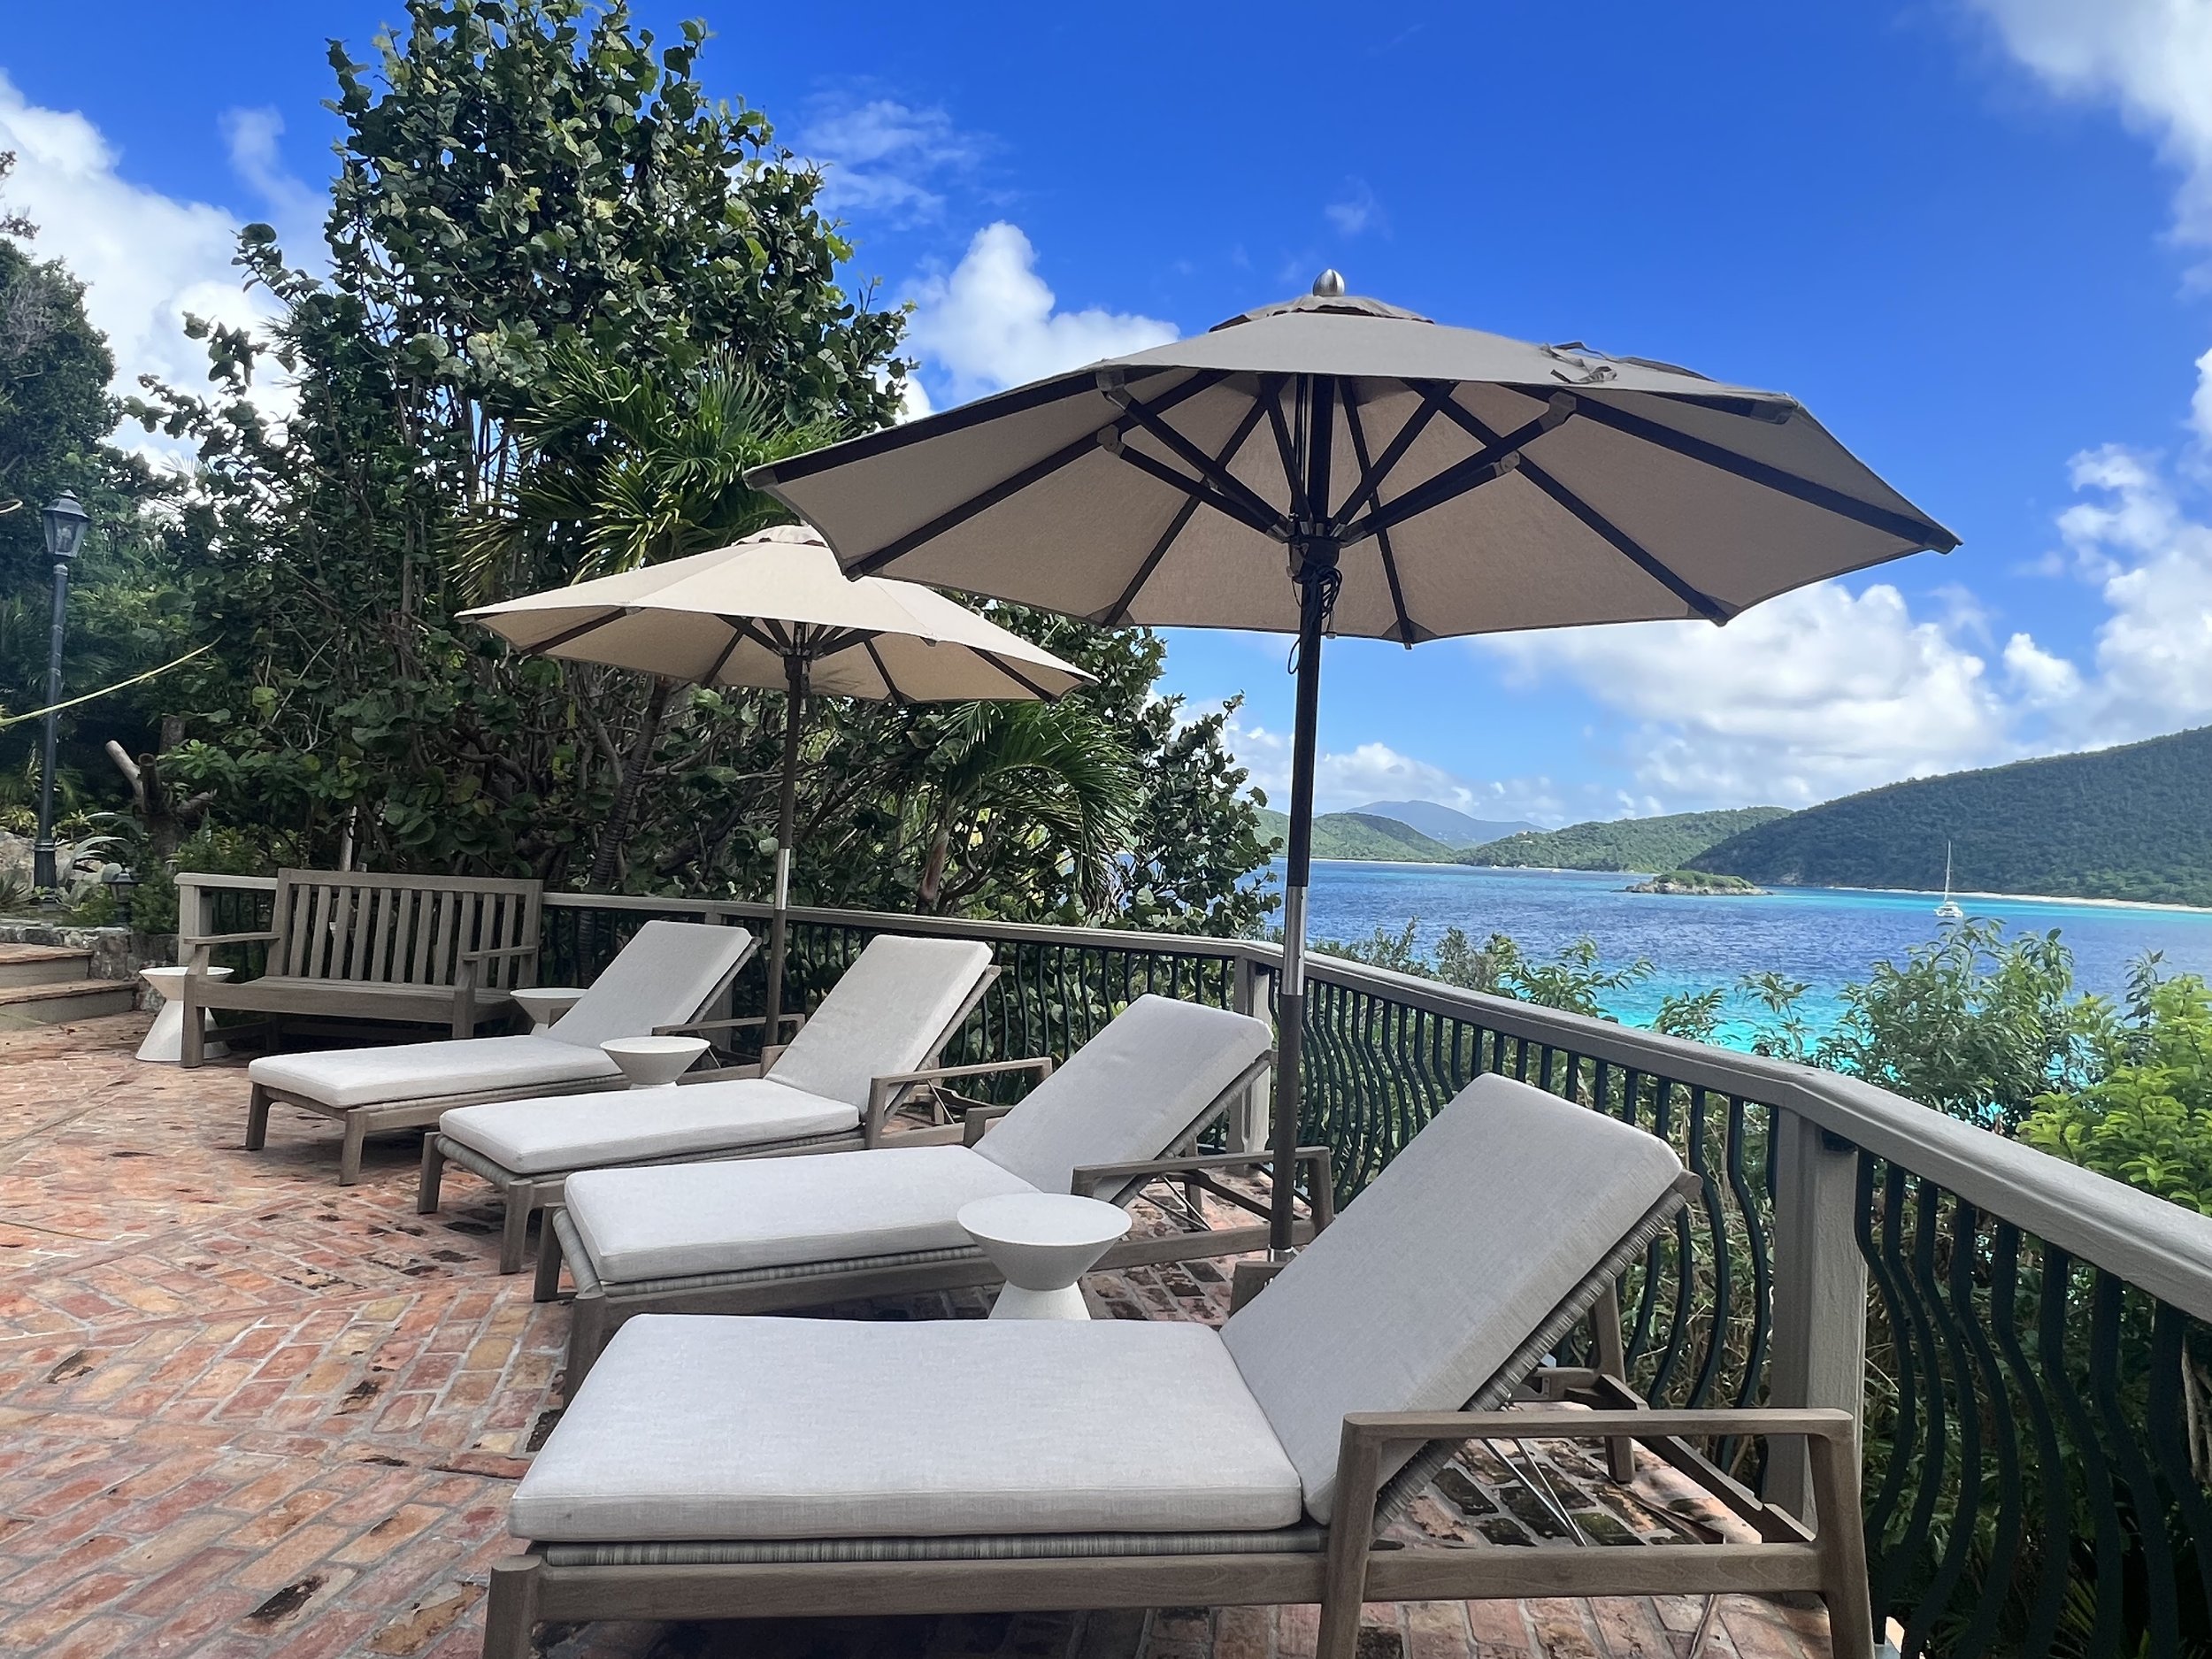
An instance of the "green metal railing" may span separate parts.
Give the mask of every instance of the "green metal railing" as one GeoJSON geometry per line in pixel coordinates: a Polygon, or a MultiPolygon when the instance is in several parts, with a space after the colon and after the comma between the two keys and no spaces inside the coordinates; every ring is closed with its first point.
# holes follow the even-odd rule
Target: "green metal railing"
{"type": "MultiPolygon", "coordinates": [[[[1616,1117],[1669,1141],[1700,1179],[1701,1194],[1622,1286],[1632,1382],[1669,1405],[1830,1405],[1863,1413],[1869,1563],[1878,1618],[1897,1619],[1907,1655],[2081,1657],[2212,1654],[2212,1220],[1851,1079],[1325,958],[1309,958],[1303,1138],[1332,1147],[1340,1202],[1348,1202],[1475,1074],[1499,1071],[1616,1117]]],[[[1002,972],[948,1055],[961,1061],[1071,1053],[1147,990],[1266,1014],[1280,952],[1262,943],[809,909],[794,912],[790,1002],[810,1009],[871,937],[884,931],[987,940],[1002,972]]],[[[638,925],[654,914],[765,928],[761,904],[548,895],[540,981],[587,983],[638,925]]],[[[183,876],[186,931],[236,932],[266,925],[266,880],[183,876]]],[[[1723,1443],[1717,1454],[1780,1503],[1803,1505],[1803,1460],[1723,1443]]],[[[1264,1099],[1253,1100],[1224,1129],[1233,1145],[1263,1145],[1264,1099]]],[[[758,1012],[757,971],[733,992],[733,1013],[758,1012]]]]}

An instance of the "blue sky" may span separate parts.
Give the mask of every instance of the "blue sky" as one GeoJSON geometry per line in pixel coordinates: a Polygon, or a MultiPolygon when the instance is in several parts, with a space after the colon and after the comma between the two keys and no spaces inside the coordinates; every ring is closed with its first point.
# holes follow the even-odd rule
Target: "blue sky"
{"type": "MultiPolygon", "coordinates": [[[[2212,720],[2212,0],[1912,0],[1908,4],[1512,4],[1085,8],[887,6],[745,8],[701,0],[639,11],[662,30],[695,13],[719,30],[702,61],[710,88],[767,111],[785,142],[819,162],[883,301],[913,300],[921,386],[937,407],[1300,292],[1325,264],[1364,291],[1454,323],[1663,358],[1798,396],[1855,450],[1964,538],[1962,549],[1775,602],[1720,631],[1693,623],[1420,647],[1336,642],[1325,672],[1323,806],[1410,794],[1540,821],[1770,801],[1796,805],[1895,778],[2145,735],[2212,720]]],[[[189,373],[180,310],[250,314],[226,261],[235,223],[271,216],[304,253],[331,139],[325,36],[363,47],[393,4],[201,4],[77,7],[22,6],[0,46],[0,144],[24,157],[11,196],[81,273],[129,372],[189,373]]],[[[1235,739],[1259,778],[1279,781],[1290,690],[1279,638],[1178,634],[1169,680],[1200,705],[1242,694],[1235,739]]]]}

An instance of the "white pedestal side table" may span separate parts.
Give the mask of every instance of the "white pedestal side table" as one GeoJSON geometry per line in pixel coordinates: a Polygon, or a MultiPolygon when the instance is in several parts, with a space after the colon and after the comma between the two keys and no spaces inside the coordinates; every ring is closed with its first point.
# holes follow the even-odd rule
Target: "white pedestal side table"
{"type": "Polygon", "coordinates": [[[605,1040],[599,1046],[623,1071],[632,1088],[675,1087],[680,1078],[709,1047],[706,1039],[685,1036],[644,1036],[605,1040]]]}
{"type": "Polygon", "coordinates": [[[1039,1193],[1006,1194],[974,1201],[958,1210],[956,1219],[1007,1279],[989,1317],[994,1319],[1089,1319],[1078,1282],[1104,1252],[1125,1235],[1131,1225],[1128,1213],[1117,1206],[1087,1197],[1039,1193]]]}
{"type": "MultiPolygon", "coordinates": [[[[180,1064],[185,1013],[178,996],[182,979],[189,971],[186,966],[148,966],[138,971],[138,977],[164,999],[162,1005],[134,1056],[142,1062],[180,1064]]],[[[228,1051],[225,1044],[210,1041],[204,1050],[208,1059],[225,1057],[228,1051]]],[[[227,967],[211,967],[206,970],[208,979],[228,979],[234,971],[227,967]]],[[[208,1030],[213,1029],[211,1010],[201,1011],[208,1030]]]]}
{"type": "Polygon", "coordinates": [[[586,994],[582,988],[565,987],[536,987],[515,989],[510,994],[518,1006],[533,1020],[533,1033],[541,1032],[568,1011],[586,994]]]}

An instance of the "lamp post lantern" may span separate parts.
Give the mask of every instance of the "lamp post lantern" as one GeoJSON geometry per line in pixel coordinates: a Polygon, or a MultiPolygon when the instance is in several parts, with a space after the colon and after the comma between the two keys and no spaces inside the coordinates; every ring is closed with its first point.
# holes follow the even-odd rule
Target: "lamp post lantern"
{"type": "Polygon", "coordinates": [[[62,657],[70,562],[78,555],[89,517],[72,492],[66,490],[43,511],[45,546],[53,562],[51,611],[39,812],[34,850],[34,886],[50,893],[58,887],[54,828],[54,786],[57,760],[58,710],[62,688],[62,657]]]}

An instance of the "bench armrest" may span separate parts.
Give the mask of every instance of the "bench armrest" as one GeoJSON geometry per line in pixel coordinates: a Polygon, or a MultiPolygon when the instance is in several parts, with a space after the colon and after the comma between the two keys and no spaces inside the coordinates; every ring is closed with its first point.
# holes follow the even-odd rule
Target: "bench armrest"
{"type": "Polygon", "coordinates": [[[933,1067],[877,1077],[871,1081],[870,1096],[864,1125],[865,1146],[873,1147],[881,1143],[884,1124],[893,1105],[917,1084],[1033,1071],[1041,1081],[1050,1075],[1056,1063],[1048,1056],[1039,1056],[1015,1059],[933,1067]]]}
{"type": "Polygon", "coordinates": [[[458,954],[457,960],[462,963],[473,963],[537,956],[541,948],[535,944],[523,944],[514,946],[465,951],[458,954]]]}
{"type": "Polygon", "coordinates": [[[282,936],[275,931],[267,931],[212,935],[188,935],[179,939],[179,949],[194,951],[216,946],[274,941],[282,936]]]}
{"type": "MultiPolygon", "coordinates": [[[[1099,1188],[1110,1183],[1123,1187],[1152,1177],[1181,1176],[1202,1178],[1199,1183],[1234,1202],[1244,1202],[1243,1197],[1202,1179],[1216,1171],[1263,1167],[1273,1164],[1273,1153],[1264,1150],[1202,1155],[1078,1168],[1072,1171],[1070,1191],[1077,1196],[1096,1196],[1099,1188]]],[[[1294,1166],[1306,1166],[1310,1172],[1314,1225],[1317,1233],[1333,1221],[1333,1153],[1327,1146],[1315,1145],[1296,1148],[1293,1156],[1294,1166]]]]}

